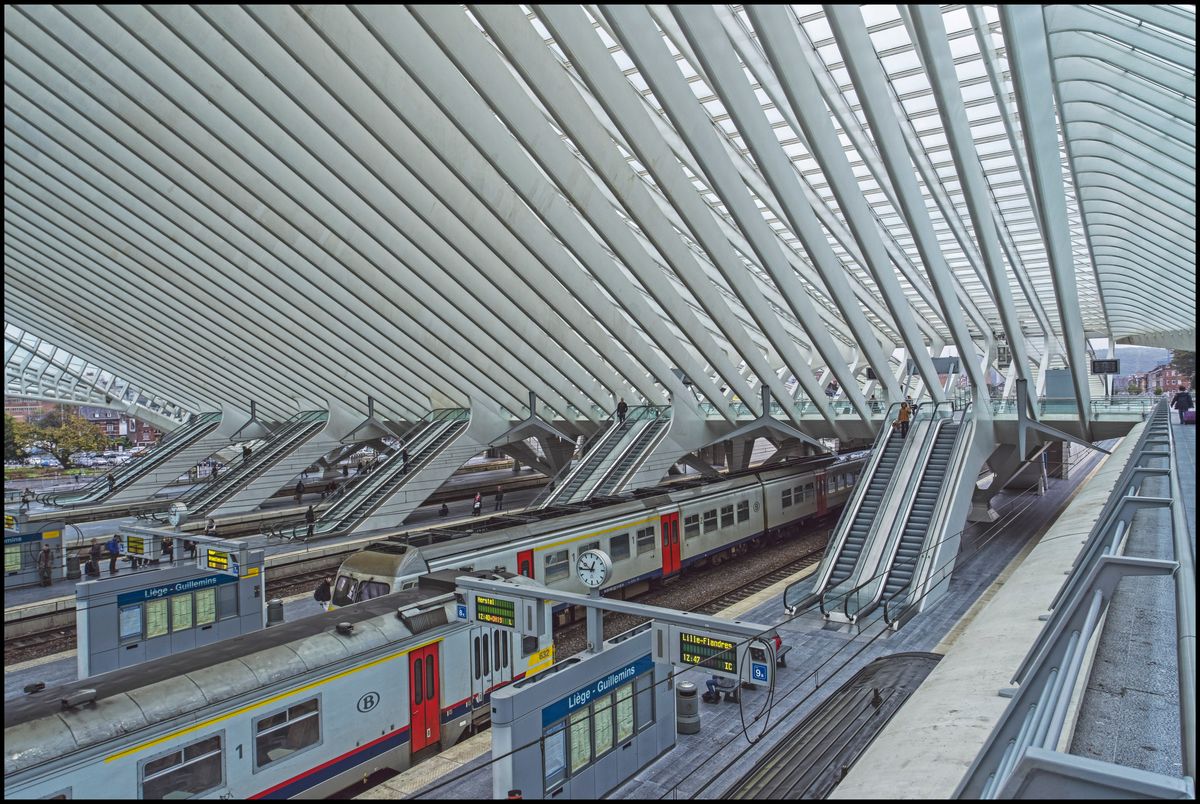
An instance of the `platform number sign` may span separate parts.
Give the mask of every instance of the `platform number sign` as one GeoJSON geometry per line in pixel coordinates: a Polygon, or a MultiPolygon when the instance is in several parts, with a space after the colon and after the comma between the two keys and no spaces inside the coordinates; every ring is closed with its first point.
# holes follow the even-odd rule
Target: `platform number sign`
{"type": "Polygon", "coordinates": [[[475,619],[480,622],[511,628],[515,628],[516,620],[516,606],[514,601],[475,595],[475,619]]]}
{"type": "Polygon", "coordinates": [[[751,665],[753,681],[766,683],[768,680],[768,670],[767,665],[754,662],[751,665]]]}
{"type": "Polygon", "coordinates": [[[680,631],[679,636],[680,659],[682,663],[694,665],[736,675],[736,643],[706,635],[680,631]]]}

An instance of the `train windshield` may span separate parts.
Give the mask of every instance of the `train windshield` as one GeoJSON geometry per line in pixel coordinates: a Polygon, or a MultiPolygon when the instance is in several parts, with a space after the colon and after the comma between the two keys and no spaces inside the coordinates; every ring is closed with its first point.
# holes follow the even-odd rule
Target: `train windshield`
{"type": "Polygon", "coordinates": [[[368,580],[360,582],[355,597],[356,601],[363,601],[388,594],[390,590],[389,584],[377,581],[368,580]]]}
{"type": "Polygon", "coordinates": [[[335,583],[332,598],[333,605],[338,606],[346,606],[356,601],[353,596],[355,590],[356,582],[353,578],[343,575],[339,575],[335,583]]]}

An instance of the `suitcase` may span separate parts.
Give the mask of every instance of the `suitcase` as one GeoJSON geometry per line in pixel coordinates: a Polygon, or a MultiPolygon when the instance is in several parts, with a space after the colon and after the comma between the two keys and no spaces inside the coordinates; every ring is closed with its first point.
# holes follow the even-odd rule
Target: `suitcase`
{"type": "Polygon", "coordinates": [[[1186,410],[1183,414],[1183,424],[1195,424],[1196,420],[1196,410],[1193,408],[1186,410]]]}

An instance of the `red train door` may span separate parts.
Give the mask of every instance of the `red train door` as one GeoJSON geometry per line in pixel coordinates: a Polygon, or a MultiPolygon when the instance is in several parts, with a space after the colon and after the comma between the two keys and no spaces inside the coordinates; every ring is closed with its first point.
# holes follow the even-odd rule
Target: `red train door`
{"type": "Polygon", "coordinates": [[[518,574],[534,579],[533,560],[533,551],[531,549],[518,552],[517,561],[518,574]]]}
{"type": "Polygon", "coordinates": [[[438,643],[414,650],[409,654],[410,668],[410,708],[411,752],[415,753],[440,740],[440,698],[438,686],[439,673],[438,662],[438,643]]]}
{"type": "Polygon", "coordinates": [[[823,472],[816,474],[816,512],[818,516],[826,514],[827,509],[827,474],[823,472]]]}
{"type": "Polygon", "coordinates": [[[679,525],[679,516],[678,512],[662,515],[660,524],[662,549],[663,577],[667,577],[679,571],[681,565],[680,554],[679,525]]]}

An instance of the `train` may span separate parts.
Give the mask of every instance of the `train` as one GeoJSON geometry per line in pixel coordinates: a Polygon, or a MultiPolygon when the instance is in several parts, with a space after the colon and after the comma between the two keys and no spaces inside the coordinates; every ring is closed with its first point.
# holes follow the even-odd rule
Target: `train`
{"type": "MultiPolygon", "coordinates": [[[[790,459],[770,467],[745,470],[717,479],[697,478],[641,489],[625,495],[507,515],[494,515],[469,525],[400,534],[369,544],[342,562],[335,577],[332,606],[344,607],[414,585],[425,572],[449,569],[491,569],[525,576],[552,588],[578,592],[579,586],[572,570],[577,554],[596,547],[605,551],[612,561],[612,574],[602,590],[623,596],[641,591],[649,583],[671,578],[698,562],[718,563],[736,553],[760,545],[768,538],[794,534],[809,520],[835,510],[845,503],[864,465],[867,451],[840,455],[790,459]]],[[[559,619],[573,614],[558,606],[559,619]]]]}
{"type": "MultiPolygon", "coordinates": [[[[327,797],[386,768],[399,771],[472,733],[488,716],[491,691],[549,668],[554,661],[550,607],[546,607],[543,637],[530,637],[465,619],[454,581],[463,572],[428,573],[407,589],[336,612],[322,614],[51,689],[28,688],[25,698],[5,704],[5,798],[233,798],[254,799],[327,797]]],[[[535,584],[507,573],[478,572],[472,576],[535,584]]]]}

